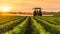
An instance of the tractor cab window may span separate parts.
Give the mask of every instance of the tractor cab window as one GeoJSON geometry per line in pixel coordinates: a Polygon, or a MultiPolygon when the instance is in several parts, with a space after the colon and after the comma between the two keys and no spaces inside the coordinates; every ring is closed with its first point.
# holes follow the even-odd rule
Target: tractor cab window
{"type": "Polygon", "coordinates": [[[40,9],[36,9],[36,13],[39,13],[40,9]]]}

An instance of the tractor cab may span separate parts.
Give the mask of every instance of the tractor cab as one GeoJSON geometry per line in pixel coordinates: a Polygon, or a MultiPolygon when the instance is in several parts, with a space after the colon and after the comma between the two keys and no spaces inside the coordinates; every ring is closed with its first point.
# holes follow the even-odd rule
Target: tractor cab
{"type": "Polygon", "coordinates": [[[42,13],[41,8],[34,8],[34,16],[42,16],[42,13]]]}

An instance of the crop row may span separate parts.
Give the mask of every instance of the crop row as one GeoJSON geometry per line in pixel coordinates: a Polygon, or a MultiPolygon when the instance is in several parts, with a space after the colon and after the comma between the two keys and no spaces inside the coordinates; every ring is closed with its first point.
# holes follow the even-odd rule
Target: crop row
{"type": "Polygon", "coordinates": [[[3,34],[60,34],[60,20],[59,22],[60,18],[58,17],[42,17],[38,16],[28,17],[24,16],[26,17],[21,16],[23,17],[19,16],[14,16],[16,17],[12,16],[14,17],[7,17],[9,18],[5,17],[0,17],[1,18],[2,18],[0,21],[1,21],[0,26],[0,33],[3,34]],[[4,19],[3,20],[3,18],[4,18],[4,19]],[[7,19],[6,20],[6,18],[7,18],[7,19]]]}

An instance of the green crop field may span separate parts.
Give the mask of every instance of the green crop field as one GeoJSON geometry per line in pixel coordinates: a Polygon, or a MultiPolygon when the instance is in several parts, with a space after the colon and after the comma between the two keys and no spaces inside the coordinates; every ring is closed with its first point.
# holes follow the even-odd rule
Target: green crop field
{"type": "Polygon", "coordinates": [[[45,16],[27,16],[29,17],[25,16],[0,16],[0,34],[60,34],[60,17],[53,16],[49,16],[47,17],[48,16],[43,17],[45,16]]]}

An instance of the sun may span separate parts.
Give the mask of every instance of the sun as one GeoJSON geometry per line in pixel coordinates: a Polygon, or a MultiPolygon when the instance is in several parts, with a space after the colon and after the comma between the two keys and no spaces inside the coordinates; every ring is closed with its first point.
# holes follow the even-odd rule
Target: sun
{"type": "Polygon", "coordinates": [[[1,11],[4,12],[8,12],[10,8],[6,6],[2,6],[4,7],[1,7],[1,11]]]}

